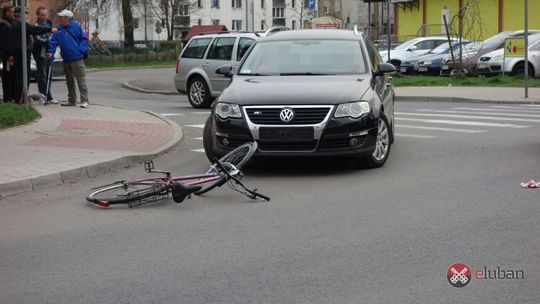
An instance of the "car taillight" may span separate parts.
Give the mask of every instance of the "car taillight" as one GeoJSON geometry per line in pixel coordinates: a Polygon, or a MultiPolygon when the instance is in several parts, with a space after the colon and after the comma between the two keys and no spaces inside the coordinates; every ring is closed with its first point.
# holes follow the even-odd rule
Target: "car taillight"
{"type": "Polygon", "coordinates": [[[176,74],[180,73],[179,72],[180,63],[180,59],[178,59],[176,65],[176,74]]]}

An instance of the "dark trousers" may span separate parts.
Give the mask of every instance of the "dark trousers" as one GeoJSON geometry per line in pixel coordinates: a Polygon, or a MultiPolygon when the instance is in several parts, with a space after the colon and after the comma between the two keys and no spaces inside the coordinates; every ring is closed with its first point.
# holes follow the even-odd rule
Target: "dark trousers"
{"type": "Polygon", "coordinates": [[[39,56],[35,56],[37,75],[36,74],[38,88],[39,92],[47,97],[47,102],[53,99],[50,89],[50,82],[48,82],[48,78],[49,68],[52,69],[52,66],[49,66],[49,62],[53,62],[39,56]]]}
{"type": "Polygon", "coordinates": [[[7,71],[8,67],[8,60],[7,55],[3,54],[0,54],[1,59],[3,68],[1,72],[2,84],[3,96],[3,100],[6,102],[14,99],[13,92],[13,70],[7,71]]]}
{"type": "MultiPolygon", "coordinates": [[[[19,53],[14,56],[14,60],[13,73],[14,76],[13,95],[15,102],[23,103],[22,97],[23,87],[23,79],[22,54],[19,53]]],[[[30,71],[30,52],[27,52],[27,59],[26,57],[27,63],[28,71],[30,71]]],[[[28,84],[30,83],[28,78],[28,84]]]]}

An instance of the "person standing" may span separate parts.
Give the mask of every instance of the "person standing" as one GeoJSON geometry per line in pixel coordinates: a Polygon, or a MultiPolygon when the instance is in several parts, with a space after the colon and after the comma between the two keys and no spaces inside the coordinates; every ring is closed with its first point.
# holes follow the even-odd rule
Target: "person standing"
{"type": "Polygon", "coordinates": [[[47,55],[49,59],[52,58],[57,46],[60,46],[61,53],[63,60],[63,66],[66,78],[66,82],[68,90],[68,100],[60,105],[64,106],[75,106],[77,101],[77,94],[75,84],[76,80],[80,94],[81,108],[88,108],[88,94],[86,80],[85,64],[84,60],[88,49],[88,40],[82,28],[73,18],[73,13],[68,10],[62,10],[58,15],[60,24],[57,26],[58,32],[53,35],[50,41],[47,55]]]}
{"type": "Polygon", "coordinates": [[[14,101],[13,92],[13,77],[10,64],[8,60],[9,56],[9,33],[11,25],[13,21],[14,15],[14,6],[6,6],[2,8],[2,14],[0,18],[0,59],[3,67],[1,72],[3,96],[3,101],[5,102],[14,101]]]}
{"type": "Polygon", "coordinates": [[[13,61],[13,77],[14,81],[13,88],[13,96],[16,102],[22,103],[23,83],[23,60],[27,60],[27,67],[30,68],[30,59],[31,51],[33,47],[31,35],[39,35],[53,31],[53,32],[57,30],[54,28],[44,28],[36,27],[21,19],[21,7],[16,7],[14,14],[14,20],[11,25],[9,32],[9,52],[10,58],[8,59],[13,61]],[[26,22],[26,40],[27,46],[25,58],[23,58],[22,45],[22,39],[21,35],[22,31],[22,22],[26,22]]]}
{"type": "MultiPolygon", "coordinates": [[[[32,52],[33,57],[36,63],[37,75],[37,82],[39,93],[43,94],[46,98],[46,103],[56,104],[59,102],[53,99],[48,78],[49,69],[52,69],[53,58],[49,60],[47,57],[48,46],[52,33],[46,33],[44,34],[34,36],[34,44],[32,52]]],[[[38,7],[36,11],[37,19],[35,25],[36,27],[45,28],[52,28],[52,23],[48,18],[48,10],[44,7],[38,7]]]]}

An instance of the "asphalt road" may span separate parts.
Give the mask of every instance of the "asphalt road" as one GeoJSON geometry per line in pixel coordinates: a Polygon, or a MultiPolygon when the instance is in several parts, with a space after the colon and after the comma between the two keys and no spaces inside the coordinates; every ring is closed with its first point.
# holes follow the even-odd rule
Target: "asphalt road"
{"type": "MultiPolygon", "coordinates": [[[[142,166],[120,170],[97,178],[0,200],[0,303],[9,303],[453,303],[538,303],[540,293],[540,190],[520,189],[520,182],[540,177],[539,163],[540,143],[540,107],[487,104],[397,103],[397,137],[388,162],[382,169],[358,170],[348,160],[328,159],[283,159],[254,161],[246,170],[245,182],[273,198],[269,203],[251,201],[225,187],[177,205],[171,199],[139,208],[118,207],[103,209],[86,204],[83,199],[91,187],[125,178],[145,176],[142,166]],[[479,268],[524,270],[525,280],[480,280],[473,277],[465,288],[451,287],[446,276],[449,266],[459,261],[466,263],[475,272],[479,268]]],[[[166,115],[185,128],[185,138],[178,148],[156,159],[155,165],[179,174],[200,173],[208,167],[200,138],[207,111],[190,109],[184,96],[147,95],[120,89],[123,80],[172,74],[171,70],[150,70],[89,73],[90,96],[101,103],[150,110],[166,115]]],[[[64,91],[62,82],[56,82],[53,89],[60,94],[64,91]]]]}

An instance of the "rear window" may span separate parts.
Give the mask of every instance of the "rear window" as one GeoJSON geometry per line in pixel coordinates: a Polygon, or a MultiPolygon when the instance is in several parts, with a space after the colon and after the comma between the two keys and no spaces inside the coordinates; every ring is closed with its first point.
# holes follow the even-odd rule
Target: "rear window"
{"type": "Polygon", "coordinates": [[[185,50],[182,56],[182,58],[196,58],[200,59],[203,58],[205,52],[212,39],[213,38],[199,38],[197,39],[192,39],[190,43],[187,45],[185,50]]]}

